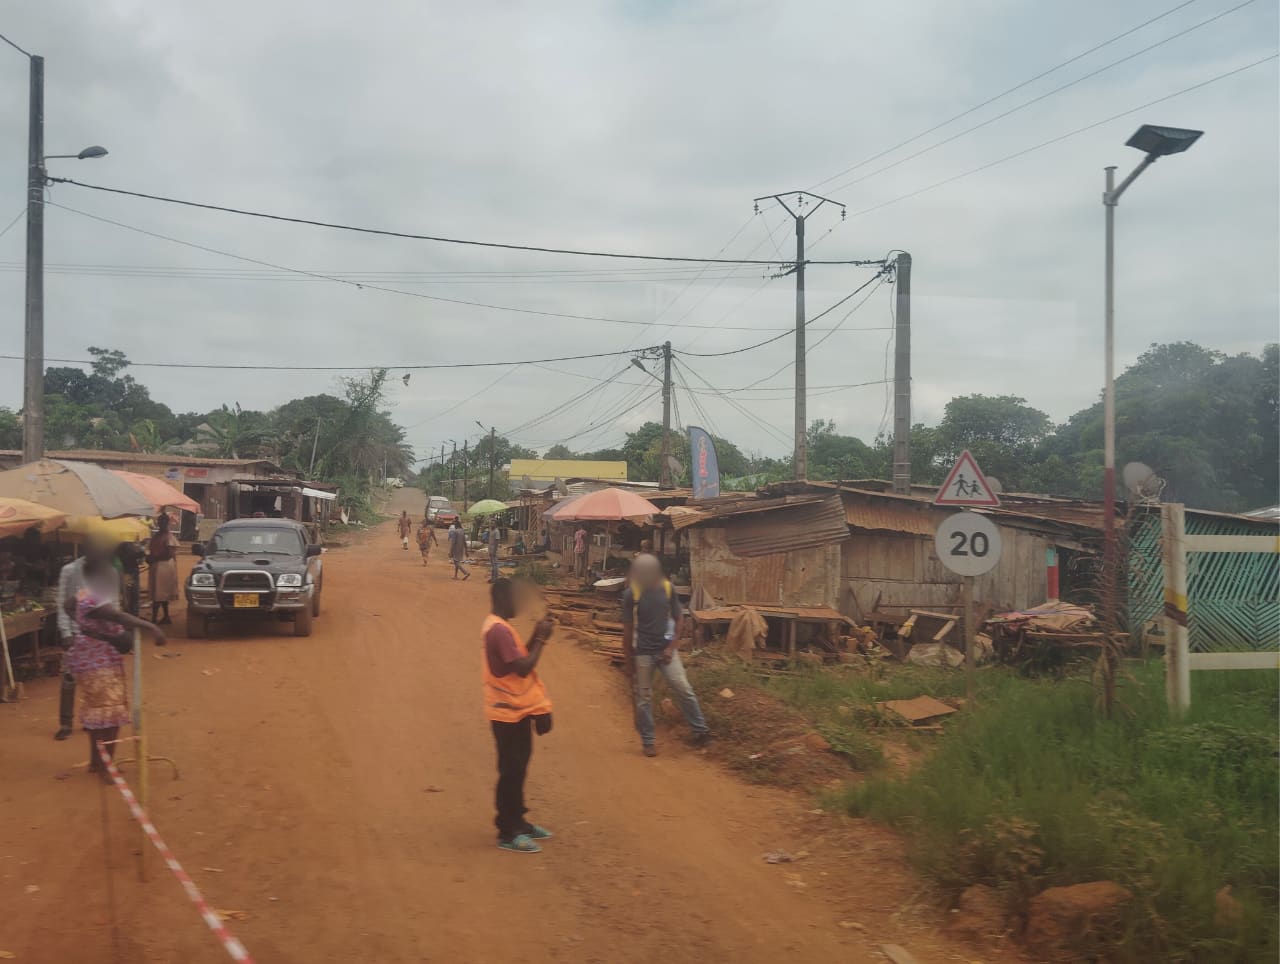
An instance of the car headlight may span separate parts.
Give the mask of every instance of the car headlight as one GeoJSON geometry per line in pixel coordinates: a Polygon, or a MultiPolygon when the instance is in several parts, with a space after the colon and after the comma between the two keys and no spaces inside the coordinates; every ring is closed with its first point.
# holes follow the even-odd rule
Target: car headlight
{"type": "Polygon", "coordinates": [[[288,573],[278,577],[277,582],[277,587],[282,587],[297,588],[302,586],[302,574],[288,573]]]}
{"type": "Polygon", "coordinates": [[[208,588],[217,586],[214,574],[197,572],[192,574],[191,581],[192,586],[197,587],[204,587],[208,588]]]}

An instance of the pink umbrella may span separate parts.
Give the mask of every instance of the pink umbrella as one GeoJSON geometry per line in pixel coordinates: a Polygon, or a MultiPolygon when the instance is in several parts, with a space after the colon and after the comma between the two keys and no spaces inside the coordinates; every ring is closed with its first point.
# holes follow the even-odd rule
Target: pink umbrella
{"type": "Polygon", "coordinates": [[[113,474],[121,479],[140,495],[152,504],[157,514],[161,512],[168,506],[195,513],[202,511],[200,505],[182,492],[161,479],[121,470],[110,470],[113,474]]]}
{"type": "Polygon", "coordinates": [[[618,521],[646,516],[660,511],[655,505],[637,494],[626,490],[610,487],[578,497],[556,510],[552,517],[556,522],[575,521],[618,521]]]}

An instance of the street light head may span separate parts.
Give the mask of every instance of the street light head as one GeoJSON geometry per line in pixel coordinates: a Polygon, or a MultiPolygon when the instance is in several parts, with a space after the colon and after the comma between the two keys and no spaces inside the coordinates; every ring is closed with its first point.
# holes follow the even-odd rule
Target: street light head
{"type": "Polygon", "coordinates": [[[1125,144],[1149,155],[1164,156],[1180,153],[1189,149],[1202,135],[1202,131],[1150,125],[1142,125],[1125,144]]]}
{"type": "Polygon", "coordinates": [[[84,148],[77,156],[78,159],[87,159],[98,158],[108,155],[108,150],[102,146],[95,145],[84,148]]]}

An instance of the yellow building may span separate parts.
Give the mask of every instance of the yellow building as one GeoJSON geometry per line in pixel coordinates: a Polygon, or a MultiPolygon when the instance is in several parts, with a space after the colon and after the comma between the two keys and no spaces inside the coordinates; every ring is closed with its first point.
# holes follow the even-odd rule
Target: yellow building
{"type": "Polygon", "coordinates": [[[530,487],[541,488],[548,486],[557,480],[580,479],[599,480],[609,482],[627,482],[627,467],[626,461],[558,460],[534,459],[512,459],[507,475],[513,487],[518,488],[525,484],[524,480],[528,478],[530,487]]]}

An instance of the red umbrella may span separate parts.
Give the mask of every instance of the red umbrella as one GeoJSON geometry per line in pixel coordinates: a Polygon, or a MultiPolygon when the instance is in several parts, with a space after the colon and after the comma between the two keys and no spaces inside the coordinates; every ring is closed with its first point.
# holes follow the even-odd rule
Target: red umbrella
{"type": "Polygon", "coordinates": [[[618,521],[646,516],[660,511],[655,505],[637,494],[626,490],[610,487],[578,497],[556,510],[552,518],[556,521],[618,521]]]}

